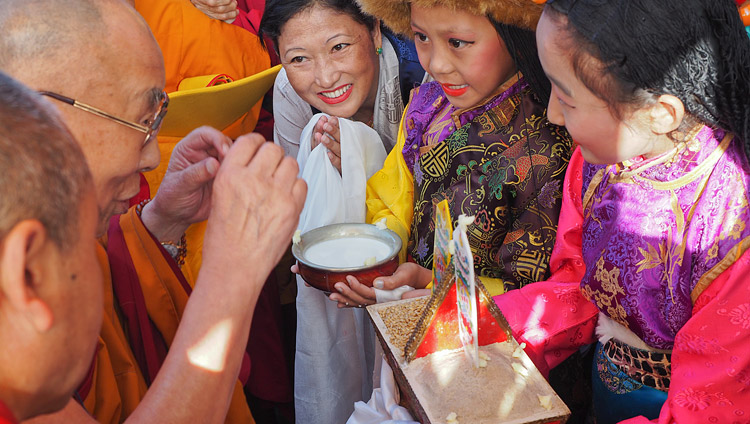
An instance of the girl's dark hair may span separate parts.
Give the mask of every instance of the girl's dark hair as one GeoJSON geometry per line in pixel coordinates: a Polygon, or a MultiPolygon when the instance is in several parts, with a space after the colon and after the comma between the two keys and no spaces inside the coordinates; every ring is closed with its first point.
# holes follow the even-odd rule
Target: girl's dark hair
{"type": "Polygon", "coordinates": [[[374,30],[376,21],[374,17],[363,13],[354,0],[267,0],[258,33],[261,40],[267,37],[273,42],[274,48],[278,51],[278,39],[285,24],[296,15],[317,5],[349,16],[357,22],[367,27],[370,31],[374,30]]]}
{"type": "Polygon", "coordinates": [[[607,103],[616,116],[621,117],[626,107],[640,107],[654,101],[658,95],[670,94],[680,98],[689,115],[708,125],[731,131],[744,141],[750,141],[750,110],[747,106],[750,96],[750,42],[742,24],[734,0],[548,0],[544,14],[560,23],[568,33],[568,37],[560,40],[570,52],[574,72],[586,87],[607,103]]]}
{"type": "Polygon", "coordinates": [[[541,104],[546,106],[549,101],[551,88],[550,82],[546,76],[539,60],[535,34],[533,31],[498,22],[491,17],[489,18],[497,32],[503,40],[510,55],[519,71],[524,75],[524,78],[541,104]]]}

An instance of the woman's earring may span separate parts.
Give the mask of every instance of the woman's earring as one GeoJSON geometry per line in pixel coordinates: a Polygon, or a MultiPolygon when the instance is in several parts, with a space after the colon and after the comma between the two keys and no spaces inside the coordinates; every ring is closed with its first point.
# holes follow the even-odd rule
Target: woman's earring
{"type": "Polygon", "coordinates": [[[377,55],[381,55],[382,53],[382,49],[381,47],[377,47],[376,49],[376,53],[377,55]]]}

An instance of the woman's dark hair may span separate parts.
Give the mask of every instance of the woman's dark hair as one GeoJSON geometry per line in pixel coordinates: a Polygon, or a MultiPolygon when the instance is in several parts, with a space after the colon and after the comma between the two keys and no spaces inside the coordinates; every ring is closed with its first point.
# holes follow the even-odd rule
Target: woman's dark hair
{"type": "Polygon", "coordinates": [[[497,32],[503,40],[510,55],[514,62],[540,103],[546,106],[549,101],[551,88],[550,82],[546,76],[539,60],[535,34],[533,31],[498,22],[491,17],[489,18],[497,32]]]}
{"type": "Polygon", "coordinates": [[[573,70],[585,86],[609,105],[615,116],[621,117],[627,106],[640,107],[654,101],[658,95],[670,94],[680,98],[689,115],[708,125],[731,131],[744,141],[750,141],[750,110],[747,106],[750,99],[750,43],[733,0],[549,0],[544,13],[562,26],[569,36],[558,41],[571,51],[573,70]]]}
{"type": "Polygon", "coordinates": [[[376,20],[371,16],[363,13],[354,0],[267,0],[258,33],[261,40],[267,37],[273,42],[274,48],[278,51],[278,39],[285,24],[296,15],[317,5],[349,16],[357,22],[365,26],[371,31],[375,29],[376,20]]]}

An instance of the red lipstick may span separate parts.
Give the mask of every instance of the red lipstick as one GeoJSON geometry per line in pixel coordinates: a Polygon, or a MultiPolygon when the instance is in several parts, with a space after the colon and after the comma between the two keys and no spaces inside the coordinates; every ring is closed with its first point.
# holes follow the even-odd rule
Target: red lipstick
{"type": "Polygon", "coordinates": [[[351,95],[352,91],[353,84],[345,84],[332,90],[317,92],[317,96],[324,102],[328,104],[335,104],[340,103],[344,101],[351,95]],[[339,95],[335,97],[330,97],[334,94],[339,91],[343,91],[339,95]],[[329,95],[327,97],[324,93],[329,95]]]}
{"type": "Polygon", "coordinates": [[[446,94],[449,96],[456,97],[460,96],[466,93],[469,87],[468,84],[460,85],[444,84],[440,84],[446,94]],[[461,88],[455,88],[459,86],[461,88]]]}

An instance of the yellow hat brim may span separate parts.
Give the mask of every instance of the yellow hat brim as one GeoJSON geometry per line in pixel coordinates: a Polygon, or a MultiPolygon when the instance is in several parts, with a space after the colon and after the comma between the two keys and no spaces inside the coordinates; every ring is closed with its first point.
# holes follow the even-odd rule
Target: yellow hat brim
{"type": "Polygon", "coordinates": [[[272,68],[245,78],[229,83],[212,86],[169,93],[169,106],[160,131],[159,136],[183,137],[200,126],[206,125],[222,130],[228,127],[251,109],[265,94],[273,85],[277,74],[281,68],[281,64],[272,68]]]}

